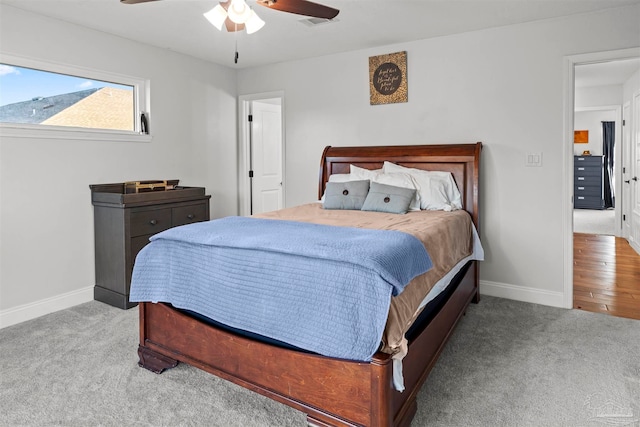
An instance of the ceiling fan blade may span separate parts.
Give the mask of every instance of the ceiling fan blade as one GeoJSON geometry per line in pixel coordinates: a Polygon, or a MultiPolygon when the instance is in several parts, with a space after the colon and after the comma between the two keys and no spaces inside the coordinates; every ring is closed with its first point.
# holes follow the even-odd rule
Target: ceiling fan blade
{"type": "Polygon", "coordinates": [[[315,3],[305,0],[257,0],[257,3],[263,6],[276,10],[302,15],[327,19],[333,19],[338,15],[339,10],[334,8],[315,3]]]}
{"type": "Polygon", "coordinates": [[[126,4],[135,4],[140,3],[154,1],[158,1],[156,0],[120,0],[121,3],[126,4]]]}

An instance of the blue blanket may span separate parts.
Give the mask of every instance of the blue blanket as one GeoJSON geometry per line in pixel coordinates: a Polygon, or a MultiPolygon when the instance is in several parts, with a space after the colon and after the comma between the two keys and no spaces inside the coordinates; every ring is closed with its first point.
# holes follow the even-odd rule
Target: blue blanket
{"type": "Polygon", "coordinates": [[[413,236],[401,232],[341,227],[277,220],[237,217],[230,217],[170,229],[151,237],[151,242],[138,254],[133,273],[130,295],[131,302],[152,301],[168,302],[176,307],[195,311],[224,324],[264,335],[326,356],[368,361],[378,349],[387,318],[391,295],[398,295],[413,278],[431,269],[431,261],[423,244],[413,236]]]}

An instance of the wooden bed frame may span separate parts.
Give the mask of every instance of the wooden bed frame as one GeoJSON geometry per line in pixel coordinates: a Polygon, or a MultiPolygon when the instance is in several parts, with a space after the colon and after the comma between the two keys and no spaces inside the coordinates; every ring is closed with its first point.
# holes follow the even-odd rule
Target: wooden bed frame
{"type": "MultiPolygon", "coordinates": [[[[220,329],[191,317],[165,304],[140,303],[140,343],[138,352],[141,366],[157,373],[183,362],[235,383],[306,413],[308,424],[316,426],[409,426],[417,410],[416,396],[458,321],[471,301],[479,301],[477,264],[474,260],[448,300],[414,340],[410,342],[408,355],[403,360],[405,391],[401,393],[394,390],[392,382],[392,358],[378,351],[371,362],[356,362],[300,352],[263,343],[220,329]]],[[[385,160],[409,167],[452,172],[462,194],[464,207],[471,215],[479,231],[479,170],[481,143],[475,144],[368,147],[326,147],[322,156],[319,191],[320,197],[330,174],[349,173],[349,164],[371,169],[380,168],[385,160]]]]}

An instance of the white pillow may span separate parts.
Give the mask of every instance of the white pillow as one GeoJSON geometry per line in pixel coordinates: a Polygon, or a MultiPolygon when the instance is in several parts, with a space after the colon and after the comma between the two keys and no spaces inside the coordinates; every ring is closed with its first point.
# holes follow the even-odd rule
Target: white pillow
{"type": "MultiPolygon", "coordinates": [[[[382,174],[378,174],[371,179],[372,182],[398,187],[418,190],[418,188],[410,175],[406,173],[384,173],[382,174]]],[[[420,211],[421,201],[419,191],[416,191],[414,196],[409,205],[409,211],[420,211]]]]}
{"type": "Polygon", "coordinates": [[[352,164],[350,165],[351,179],[354,180],[362,180],[366,179],[373,180],[377,176],[383,174],[383,169],[371,170],[363,168],[358,167],[352,164]]]}
{"type": "Polygon", "coordinates": [[[384,161],[383,169],[385,173],[408,173],[412,178],[420,196],[420,205],[421,209],[430,210],[442,210],[447,211],[462,209],[461,195],[450,172],[436,171],[426,171],[418,169],[405,167],[389,162],[384,161]]]}
{"type": "Polygon", "coordinates": [[[352,179],[351,174],[333,174],[329,176],[329,178],[328,182],[334,182],[339,183],[351,181],[356,179],[352,179]]]}

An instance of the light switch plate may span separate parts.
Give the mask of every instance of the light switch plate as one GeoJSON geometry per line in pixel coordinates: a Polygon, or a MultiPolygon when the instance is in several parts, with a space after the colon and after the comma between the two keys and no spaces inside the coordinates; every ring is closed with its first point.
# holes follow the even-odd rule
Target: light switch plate
{"type": "Polygon", "coordinates": [[[525,166],[528,167],[541,167],[542,165],[542,152],[527,152],[525,158],[525,166]]]}

